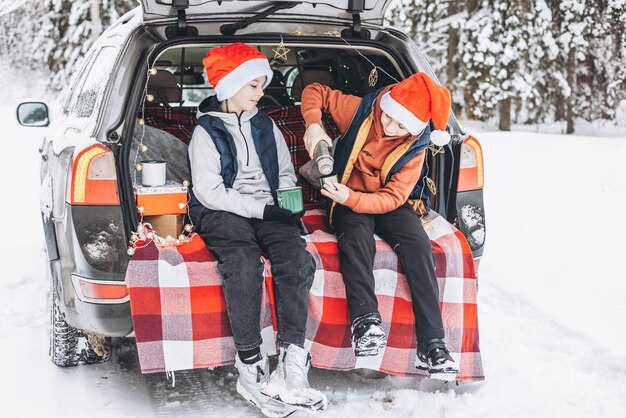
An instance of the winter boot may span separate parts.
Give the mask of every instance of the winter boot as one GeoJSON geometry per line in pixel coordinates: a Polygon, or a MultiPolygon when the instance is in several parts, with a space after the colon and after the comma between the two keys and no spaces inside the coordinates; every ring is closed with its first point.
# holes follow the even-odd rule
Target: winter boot
{"type": "Polygon", "coordinates": [[[438,338],[434,338],[419,343],[417,352],[416,369],[427,371],[432,374],[435,373],[458,373],[459,369],[454,362],[453,358],[451,357],[443,339],[438,338]]]}
{"type": "Polygon", "coordinates": [[[351,327],[352,335],[352,346],[357,357],[370,356],[374,356],[378,355],[379,350],[384,348],[387,343],[387,338],[385,333],[381,326],[381,321],[379,313],[372,313],[356,318],[353,322],[351,327]]]}
{"type": "Polygon", "coordinates": [[[316,413],[322,411],[327,406],[327,399],[324,394],[310,387],[307,377],[311,362],[311,357],[307,350],[291,343],[287,348],[280,348],[277,368],[272,374],[268,382],[262,386],[261,393],[271,398],[276,401],[282,402],[290,406],[312,413],[316,413]]]}
{"type": "Polygon", "coordinates": [[[268,398],[260,393],[261,386],[268,381],[270,376],[268,357],[261,358],[253,364],[247,364],[242,362],[237,354],[235,365],[239,373],[236,386],[237,392],[254,405],[260,409],[264,416],[278,418],[285,417],[293,413],[296,409],[274,399],[268,398]]]}

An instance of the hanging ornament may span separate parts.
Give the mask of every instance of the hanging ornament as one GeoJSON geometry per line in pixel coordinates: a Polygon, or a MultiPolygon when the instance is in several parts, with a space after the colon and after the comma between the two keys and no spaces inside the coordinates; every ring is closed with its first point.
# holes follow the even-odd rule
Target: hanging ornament
{"type": "Polygon", "coordinates": [[[189,187],[190,183],[188,180],[184,180],[183,182],[183,186],[188,187],[189,187]]]}
{"type": "Polygon", "coordinates": [[[274,54],[274,59],[285,61],[287,61],[287,55],[290,50],[291,49],[286,48],[283,41],[282,36],[280,42],[277,46],[276,49],[271,49],[274,51],[275,55],[274,54]]]}
{"type": "Polygon", "coordinates": [[[143,126],[145,124],[145,120],[143,118],[139,118],[137,122],[138,122],[139,125],[143,126]]]}
{"type": "Polygon", "coordinates": [[[150,94],[147,94],[146,96],[146,100],[149,102],[153,102],[154,100],[154,95],[150,94]]]}
{"type": "Polygon", "coordinates": [[[433,157],[441,153],[445,153],[445,150],[443,146],[437,146],[431,143],[430,143],[428,147],[428,148],[431,152],[433,157]]]}
{"type": "Polygon", "coordinates": [[[137,171],[141,171],[143,168],[142,164],[141,163],[137,163],[135,167],[137,171]]]}
{"type": "Polygon", "coordinates": [[[157,69],[153,68],[152,67],[149,71],[149,73],[152,77],[153,76],[157,74],[157,69]]]}
{"type": "Polygon", "coordinates": [[[430,191],[433,196],[437,194],[437,187],[435,183],[431,178],[427,177],[425,177],[425,181],[430,191]]]}
{"type": "Polygon", "coordinates": [[[140,148],[141,152],[145,152],[144,153],[148,150],[148,148],[145,144],[141,144],[140,148]]]}
{"type": "Polygon", "coordinates": [[[128,255],[130,256],[134,255],[135,251],[136,250],[132,247],[129,247],[127,251],[128,255]]]}
{"type": "Polygon", "coordinates": [[[371,71],[369,75],[368,82],[369,86],[371,87],[375,86],[378,81],[379,75],[378,77],[378,72],[376,67],[374,67],[371,71]]]}

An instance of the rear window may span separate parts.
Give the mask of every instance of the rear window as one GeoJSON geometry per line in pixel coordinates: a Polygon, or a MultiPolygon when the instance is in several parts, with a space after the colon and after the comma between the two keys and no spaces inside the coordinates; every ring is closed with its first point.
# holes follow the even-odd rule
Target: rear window
{"type": "Polygon", "coordinates": [[[103,47],[97,52],[95,57],[92,61],[90,68],[81,75],[72,93],[68,107],[71,114],[80,118],[87,118],[91,116],[94,110],[99,104],[102,98],[102,91],[108,80],[112,70],[118,50],[114,47],[103,47]]]}
{"type": "MultiPolygon", "coordinates": [[[[300,46],[287,44],[288,52],[281,57],[275,58],[275,45],[256,46],[258,50],[267,56],[274,73],[273,82],[265,89],[265,95],[259,105],[287,106],[300,104],[300,98],[303,87],[316,81],[347,94],[361,96],[402,79],[398,67],[386,53],[372,48],[338,47],[300,46]],[[376,67],[377,79],[374,85],[370,85],[370,73],[376,67]]],[[[206,97],[214,94],[201,61],[210,47],[179,47],[166,50],[156,60],[155,67],[162,72],[166,71],[170,74],[161,74],[157,81],[150,86],[156,97],[157,104],[166,104],[173,107],[182,106],[196,106],[206,97]]]]}

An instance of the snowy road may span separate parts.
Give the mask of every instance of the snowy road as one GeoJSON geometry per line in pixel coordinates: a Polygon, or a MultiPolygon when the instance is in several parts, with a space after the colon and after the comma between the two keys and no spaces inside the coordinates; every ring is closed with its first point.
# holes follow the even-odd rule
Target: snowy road
{"type": "MultiPolygon", "coordinates": [[[[437,382],[395,377],[367,379],[356,373],[311,371],[310,382],[328,395],[331,404],[323,417],[370,417],[622,417],[626,408],[626,328],[622,322],[626,316],[626,278],[619,263],[626,255],[624,209],[626,202],[626,171],[622,168],[626,152],[626,138],[609,138],[513,133],[484,132],[477,135],[484,147],[486,175],[487,246],[480,270],[479,313],[482,352],[487,380],[483,383],[446,387],[437,382]]],[[[103,365],[65,369],[54,367],[47,358],[47,319],[44,245],[38,215],[38,148],[41,130],[19,128],[14,122],[14,107],[0,106],[0,123],[4,128],[5,151],[0,155],[4,199],[0,209],[0,251],[3,268],[0,283],[0,363],[3,376],[0,385],[0,417],[155,417],[258,416],[255,410],[244,403],[233,390],[235,376],[231,367],[176,373],[176,386],[172,388],[163,374],[140,375],[132,340],[117,340],[113,360],[103,365]]]]}

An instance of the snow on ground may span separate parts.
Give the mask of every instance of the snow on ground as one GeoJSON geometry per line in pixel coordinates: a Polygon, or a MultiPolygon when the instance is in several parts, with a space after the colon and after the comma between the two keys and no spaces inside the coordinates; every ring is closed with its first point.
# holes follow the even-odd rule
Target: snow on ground
{"type": "MultiPolygon", "coordinates": [[[[325,392],[331,403],[323,416],[349,418],[375,415],[381,417],[622,417],[626,408],[626,328],[622,322],[626,316],[626,278],[619,263],[626,255],[624,209],[626,202],[626,172],[622,166],[626,153],[626,137],[593,137],[521,132],[480,132],[476,134],[483,146],[486,165],[485,205],[487,220],[487,238],[479,282],[479,317],[486,382],[456,386],[410,378],[364,376],[355,372],[310,371],[311,384],[325,392]]],[[[113,359],[102,365],[63,369],[53,366],[48,359],[45,253],[39,216],[39,158],[37,151],[44,129],[18,127],[13,103],[0,104],[0,120],[6,149],[0,156],[4,198],[0,210],[0,252],[4,271],[0,283],[0,356],[2,375],[0,386],[0,417],[153,417],[260,416],[234,392],[235,373],[232,367],[176,373],[176,387],[171,387],[164,374],[142,375],[139,371],[136,352],[131,340],[117,339],[113,359]]]]}

